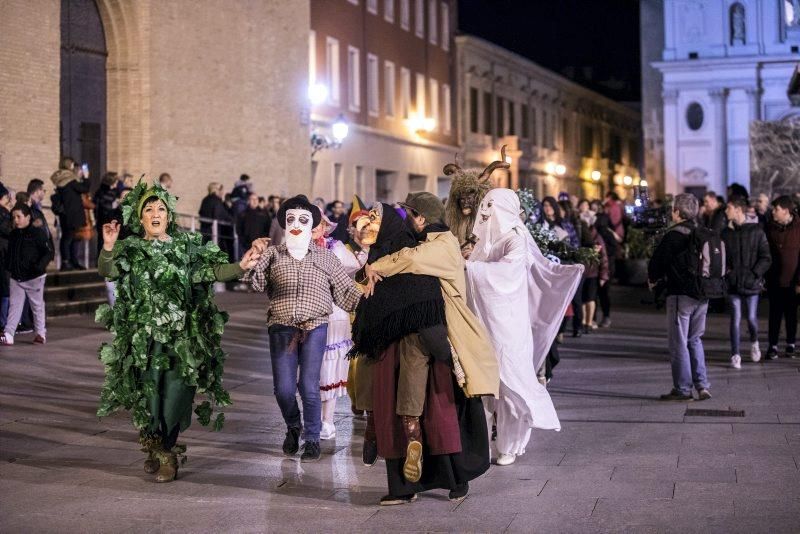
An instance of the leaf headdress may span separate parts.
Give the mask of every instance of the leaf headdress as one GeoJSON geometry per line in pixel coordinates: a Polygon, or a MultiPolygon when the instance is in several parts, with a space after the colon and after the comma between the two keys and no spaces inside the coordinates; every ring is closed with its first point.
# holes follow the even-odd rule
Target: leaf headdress
{"type": "Polygon", "coordinates": [[[158,183],[149,186],[145,180],[141,179],[138,183],[122,202],[123,223],[136,235],[142,236],[143,232],[143,227],[141,223],[141,212],[146,201],[151,198],[157,198],[163,202],[167,208],[169,214],[168,219],[167,233],[173,235],[178,229],[176,218],[176,210],[178,198],[170,193],[158,183]]]}

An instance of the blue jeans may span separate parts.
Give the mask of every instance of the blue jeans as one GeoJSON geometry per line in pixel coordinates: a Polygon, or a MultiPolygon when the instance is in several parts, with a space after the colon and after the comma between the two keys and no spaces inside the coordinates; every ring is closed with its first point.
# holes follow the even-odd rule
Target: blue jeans
{"type": "Polygon", "coordinates": [[[669,295],[666,300],[668,331],[668,340],[671,362],[674,389],[685,395],[691,394],[692,385],[698,390],[710,388],[707,377],[704,351],[701,339],[704,333],[708,306],[708,300],[699,300],[683,295],[669,295]]]}
{"type": "Polygon", "coordinates": [[[303,331],[298,328],[280,325],[274,325],[269,328],[270,351],[275,395],[285,422],[288,428],[304,428],[303,437],[306,441],[318,442],[321,428],[321,401],[319,385],[321,365],[326,344],[328,324],[324,324],[310,331],[303,331]],[[299,388],[303,409],[303,423],[301,426],[301,416],[296,397],[299,388]]]}
{"type": "Polygon", "coordinates": [[[740,326],[743,301],[746,309],[750,343],[755,343],[758,339],[758,321],[757,317],[759,298],[759,294],[751,295],[745,295],[729,294],[728,298],[730,321],[731,355],[740,355],[740,326]]]}

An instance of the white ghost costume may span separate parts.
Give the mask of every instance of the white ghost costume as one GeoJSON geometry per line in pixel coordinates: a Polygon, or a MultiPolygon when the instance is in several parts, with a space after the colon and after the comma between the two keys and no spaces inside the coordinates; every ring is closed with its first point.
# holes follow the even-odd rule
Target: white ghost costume
{"type": "Polygon", "coordinates": [[[548,391],[537,381],[537,371],[541,366],[557,333],[567,307],[581,279],[584,266],[555,264],[542,255],[520,218],[520,203],[516,193],[508,189],[493,189],[483,198],[473,232],[477,238],[475,248],[466,264],[469,306],[487,328],[499,360],[500,374],[500,397],[494,403],[497,425],[496,447],[498,454],[516,456],[524,453],[533,428],[560,430],[560,423],[548,391]]]}

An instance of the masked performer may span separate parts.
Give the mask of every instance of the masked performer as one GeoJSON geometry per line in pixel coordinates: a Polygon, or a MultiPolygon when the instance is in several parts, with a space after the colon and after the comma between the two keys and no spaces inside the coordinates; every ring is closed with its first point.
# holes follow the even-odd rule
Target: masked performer
{"type": "MultiPolygon", "coordinates": [[[[354,352],[371,361],[373,417],[378,451],[386,460],[389,494],[381,499],[380,505],[402,504],[414,501],[418,492],[436,488],[449,489],[451,499],[462,499],[467,490],[466,481],[488,469],[488,456],[468,457],[463,471],[458,471],[453,459],[462,449],[451,367],[452,357],[447,339],[443,299],[438,280],[434,277],[410,274],[398,274],[379,283],[374,289],[374,294],[359,305],[353,327],[354,352]]],[[[416,245],[416,239],[399,214],[390,205],[378,204],[369,213],[369,230],[363,241],[370,244],[369,262],[373,263],[402,249],[416,245]]]]}
{"type": "Polygon", "coordinates": [[[471,249],[474,245],[474,238],[472,231],[476,220],[478,207],[486,193],[493,187],[490,178],[495,169],[506,169],[511,166],[505,160],[505,154],[506,144],[501,147],[501,160],[493,162],[484,169],[463,169],[456,163],[446,165],[443,170],[445,175],[451,176],[451,187],[446,207],[445,222],[457,238],[462,249],[471,249]]]}
{"type": "MultiPolygon", "coordinates": [[[[335,439],[336,431],[334,417],[337,399],[347,393],[347,384],[349,364],[347,354],[352,346],[350,314],[333,304],[333,310],[328,321],[327,338],[320,375],[320,391],[322,402],[322,423],[320,440],[335,439]]],[[[342,242],[330,236],[338,227],[318,208],[321,218],[320,224],[313,229],[312,240],[320,247],[331,251],[338,258],[348,275],[352,277],[366,264],[366,254],[357,255],[342,242]]]]}
{"type": "Polygon", "coordinates": [[[334,253],[312,244],[312,228],[320,224],[320,211],[310,203],[305,196],[300,195],[286,200],[278,210],[277,221],[285,231],[284,243],[265,251],[255,267],[243,277],[255,291],[268,292],[269,306],[267,317],[275,395],[287,427],[283,448],[284,454],[293,455],[299,450],[299,438],[302,430],[305,443],[301,461],[317,461],[320,456],[319,443],[321,428],[320,372],[327,342],[328,323],[334,304],[346,312],[354,310],[363,294],[357,285],[349,277],[334,253]],[[296,397],[299,387],[303,408],[302,420],[296,397]]]}
{"type": "Polygon", "coordinates": [[[458,489],[452,493],[457,499],[468,492],[468,481],[481,474],[489,462],[489,446],[481,396],[497,396],[499,384],[498,365],[488,334],[475,316],[469,309],[466,302],[466,284],[464,276],[464,262],[457,239],[443,222],[444,207],[439,199],[431,193],[411,193],[402,205],[408,214],[406,220],[420,242],[413,248],[407,248],[379,259],[366,268],[374,281],[404,273],[438,277],[445,306],[448,339],[453,349],[452,355],[455,372],[454,390],[462,444],[462,453],[451,456],[452,469],[456,477],[458,489]]]}
{"type": "Polygon", "coordinates": [[[500,367],[500,396],[494,407],[497,423],[497,465],[510,465],[517,456],[523,454],[533,428],[560,430],[560,424],[551,400],[545,388],[536,379],[537,373],[557,332],[563,314],[580,281],[583,270],[582,265],[558,265],[544,258],[520,218],[520,203],[517,194],[508,189],[492,189],[482,200],[477,221],[473,231],[477,238],[475,248],[466,264],[469,302],[472,309],[490,333],[500,367]]]}
{"type": "MultiPolygon", "coordinates": [[[[249,250],[239,264],[226,264],[227,256],[211,243],[203,245],[201,234],[178,232],[175,220],[176,198],[158,185],[149,188],[141,181],[123,201],[123,221],[133,234],[119,241],[120,223],[114,221],[103,226],[104,244],[97,263],[100,275],[115,281],[117,298],[113,308],[105,305],[98,310],[96,318],[115,334],[114,342],[101,345],[100,358],[105,365],[105,379],[97,415],[103,417],[121,408],[132,411],[133,423],[140,431],[140,441],[148,455],[144,465],[145,472],[156,473],[156,482],[168,482],[176,479],[179,456],[186,448],[176,444],[178,434],[189,426],[195,393],[205,393],[209,398],[194,410],[201,424],[209,425],[213,405],[222,406],[230,404],[229,395],[222,385],[223,364],[226,356],[219,346],[227,314],[218,311],[213,301],[213,282],[235,279],[254,266],[259,257],[256,248],[249,250]]],[[[215,429],[221,428],[225,417],[219,413],[214,422],[215,429]]]]}

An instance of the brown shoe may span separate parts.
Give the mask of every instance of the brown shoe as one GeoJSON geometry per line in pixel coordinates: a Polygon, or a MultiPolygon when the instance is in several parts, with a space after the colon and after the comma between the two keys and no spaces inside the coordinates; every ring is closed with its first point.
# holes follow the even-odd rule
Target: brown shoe
{"type": "Polygon", "coordinates": [[[415,483],[420,480],[422,473],[422,456],[423,450],[419,418],[415,417],[403,416],[403,427],[408,442],[405,461],[403,468],[403,473],[405,478],[408,482],[415,483]]]}
{"type": "Polygon", "coordinates": [[[161,447],[161,438],[144,433],[140,435],[139,441],[142,446],[141,451],[146,453],[147,457],[144,462],[144,471],[149,474],[156,473],[159,469],[160,463],[155,454],[155,450],[161,447]]]}
{"type": "Polygon", "coordinates": [[[154,450],[154,456],[158,459],[160,466],[157,472],[155,480],[159,483],[170,482],[176,479],[178,470],[177,454],[171,451],[167,451],[163,449],[154,450]]]}

